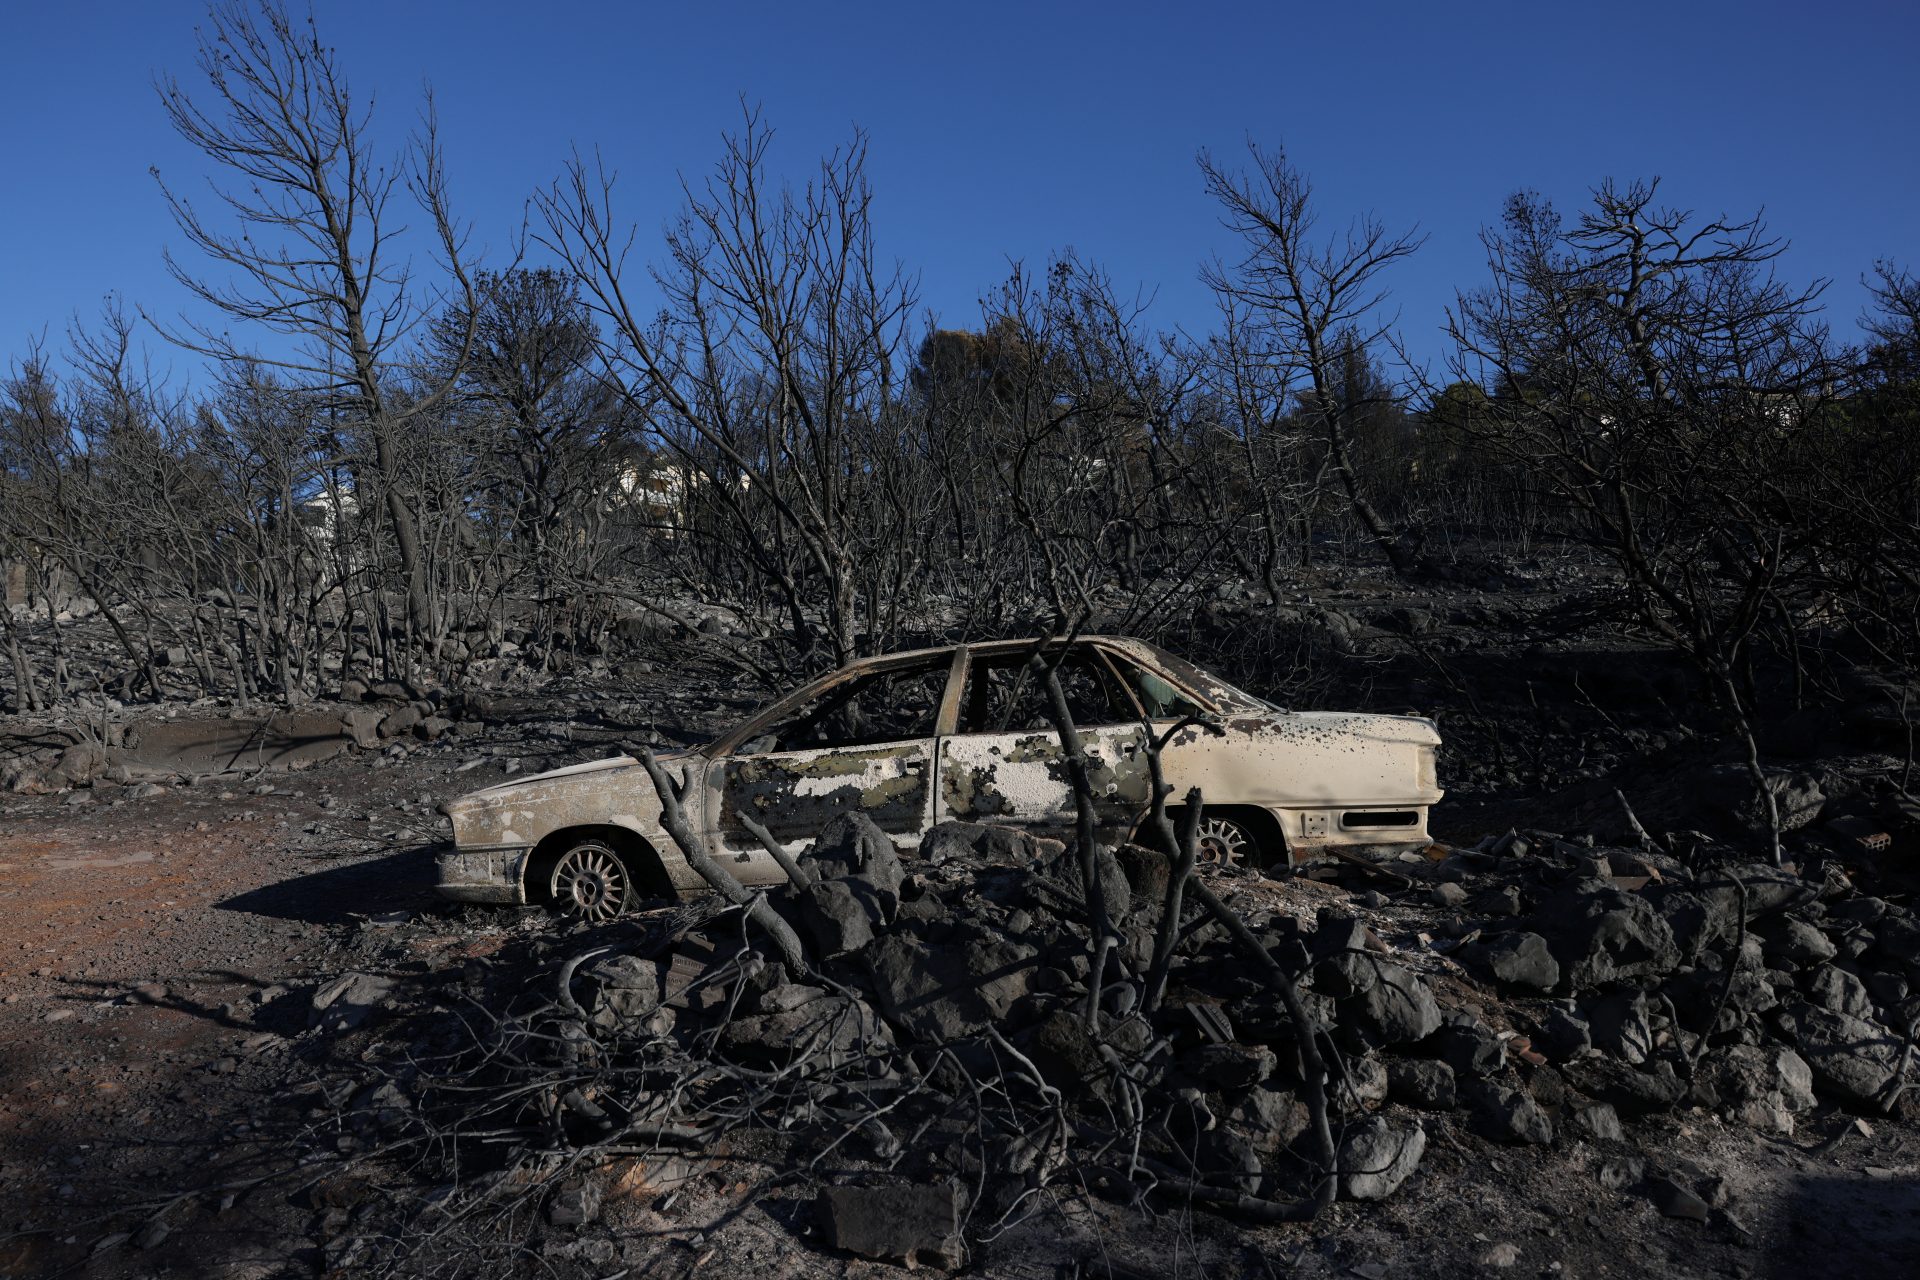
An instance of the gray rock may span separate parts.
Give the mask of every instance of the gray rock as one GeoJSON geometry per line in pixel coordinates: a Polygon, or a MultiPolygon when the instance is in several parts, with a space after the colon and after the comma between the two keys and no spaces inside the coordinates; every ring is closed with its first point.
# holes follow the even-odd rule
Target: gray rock
{"type": "Polygon", "coordinates": [[[1584,1095],[1613,1104],[1620,1112],[1629,1115],[1642,1115],[1671,1108],[1685,1095],[1686,1087],[1674,1074],[1670,1064],[1663,1061],[1644,1071],[1613,1058],[1590,1057],[1567,1062],[1562,1069],[1569,1083],[1584,1095]]]}
{"type": "Polygon", "coordinates": [[[891,1045],[894,1039],[888,1027],[864,1003],[838,995],[830,995],[786,1009],[731,1019],[720,1034],[719,1044],[732,1058],[756,1066],[780,1066],[808,1054],[823,1054],[832,1060],[845,1061],[891,1045]]]}
{"type": "Polygon", "coordinates": [[[1229,1044],[1203,1044],[1179,1054],[1179,1069],[1208,1088],[1234,1090],[1243,1090],[1268,1080],[1278,1064],[1274,1050],[1263,1045],[1229,1044]]]}
{"type": "Polygon", "coordinates": [[[842,812],[828,822],[808,851],[798,859],[800,866],[824,882],[850,877],[868,886],[881,924],[891,920],[898,906],[904,871],[895,843],[865,813],[842,812]]]}
{"type": "Polygon", "coordinates": [[[1905,1044],[1900,1037],[1875,1021],[1853,1017],[1798,1001],[1780,1014],[1782,1030],[1792,1039],[1818,1085],[1849,1102],[1876,1105],[1897,1078],[1903,1066],[1905,1044]]]}
{"type": "Polygon", "coordinates": [[[1354,1027],[1375,1044],[1398,1044],[1422,1040],[1440,1026],[1440,1011],[1425,983],[1410,971],[1384,961],[1378,965],[1378,980],[1372,988],[1341,1004],[1341,1021],[1354,1027]]]}
{"type": "Polygon", "coordinates": [[[1432,888],[1431,897],[1434,905],[1444,909],[1457,909],[1467,901],[1468,893],[1464,887],[1455,882],[1444,882],[1432,888]]]}
{"type": "Polygon", "coordinates": [[[1245,1091],[1230,1107],[1227,1118],[1246,1132],[1256,1148],[1270,1154],[1286,1147],[1307,1130],[1310,1119],[1306,1106],[1291,1093],[1258,1086],[1245,1091]]]}
{"type": "MultiPolygon", "coordinates": [[[[1722,813],[1757,834],[1768,828],[1766,810],[1752,777],[1745,766],[1738,764],[1717,765],[1706,773],[1702,790],[1703,798],[1722,813]]],[[[1763,770],[1766,788],[1773,796],[1782,831],[1794,831],[1817,820],[1826,799],[1817,780],[1810,775],[1782,770],[1763,770]]]]}
{"type": "Polygon", "coordinates": [[[1056,852],[1064,847],[1057,841],[1039,838],[1021,829],[998,825],[951,821],[938,824],[927,832],[920,845],[920,858],[936,866],[949,861],[1029,867],[1044,854],[1056,852]]]}
{"type": "Polygon", "coordinates": [[[622,954],[602,958],[588,967],[585,975],[593,989],[587,1003],[589,1015],[599,1025],[610,1026],[619,1021],[645,1018],[660,1006],[662,995],[658,964],[637,956],[622,954]]]}
{"type": "Polygon", "coordinates": [[[928,1184],[895,1183],[864,1187],[829,1187],[820,1192],[816,1208],[829,1246],[866,1257],[912,1266],[927,1261],[952,1270],[966,1262],[966,1250],[959,1230],[965,1203],[964,1191],[956,1181],[928,1184]]]}
{"type": "Polygon", "coordinates": [[[1534,1099],[1524,1091],[1486,1082],[1476,1082],[1468,1087],[1467,1098],[1470,1108],[1470,1121],[1475,1133],[1494,1141],[1542,1145],[1551,1143],[1553,1135],[1552,1122],[1534,1099]]]}
{"type": "Polygon", "coordinates": [[[1349,1200],[1384,1200],[1400,1187],[1416,1168],[1425,1150],[1427,1136],[1420,1127],[1401,1128],[1390,1125],[1382,1118],[1375,1117],[1350,1128],[1339,1152],[1342,1192],[1349,1200]]]}
{"type": "Polygon", "coordinates": [[[1575,1128],[1591,1139],[1607,1141],[1624,1141],[1626,1134],[1615,1109],[1610,1103],[1598,1102],[1581,1107],[1571,1108],[1571,1117],[1575,1128]]]}
{"type": "Polygon", "coordinates": [[[548,1220],[554,1226],[578,1226],[588,1224],[598,1219],[601,1210],[603,1194],[598,1184],[591,1180],[566,1185],[556,1191],[548,1207],[548,1220]]]}
{"type": "Polygon", "coordinates": [[[1388,1064],[1388,1095],[1394,1100],[1423,1110],[1438,1111],[1450,1110],[1457,1104],[1456,1075],[1446,1063],[1427,1059],[1393,1059],[1388,1064]]]}
{"type": "Polygon", "coordinates": [[[1372,990],[1379,980],[1378,962],[1376,958],[1360,951],[1343,951],[1320,962],[1313,968],[1313,988],[1322,994],[1337,999],[1349,999],[1372,990]]]}
{"type": "Polygon", "coordinates": [[[1715,1052],[1706,1065],[1706,1076],[1722,1099],[1735,1104],[1762,1102],[1791,1112],[1806,1111],[1815,1104],[1812,1072],[1806,1061],[1791,1049],[1776,1045],[1733,1045],[1715,1052]]]}
{"type": "Polygon", "coordinates": [[[1539,1033],[1533,1040],[1533,1047],[1556,1061],[1567,1061],[1591,1045],[1591,1027],[1586,1020],[1573,1011],[1562,1007],[1556,1007],[1548,1012],[1542,1020],[1539,1033]]]}
{"type": "Polygon", "coordinates": [[[1468,958],[1478,962],[1499,982],[1510,987],[1539,992],[1551,991],[1560,984],[1561,970],[1544,937],[1532,932],[1518,932],[1502,935],[1470,952],[1468,958]]]}
{"type": "Polygon", "coordinates": [[[1468,1014],[1457,1012],[1446,1015],[1444,1024],[1433,1037],[1432,1045],[1457,1076],[1483,1078],[1495,1074],[1506,1065],[1505,1044],[1495,1032],[1468,1014]]]}
{"type": "Polygon", "coordinates": [[[978,1033],[1005,1018],[1014,1002],[1030,992],[1038,950],[1009,938],[974,939],[958,945],[932,946],[920,940],[892,934],[878,938],[864,952],[882,1012],[915,1039],[938,1043],[978,1033]]]}
{"type": "Polygon", "coordinates": [[[1602,1186],[1611,1191],[1621,1191],[1640,1183],[1645,1178],[1645,1162],[1644,1157],[1629,1155],[1608,1158],[1600,1162],[1596,1169],[1596,1176],[1602,1186]]]}
{"type": "Polygon", "coordinates": [[[1644,1064],[1653,1054],[1654,1038],[1646,996],[1642,991],[1609,994],[1590,1001],[1586,1008],[1593,1046],[1632,1065],[1644,1064]]]}
{"type": "Polygon", "coordinates": [[[1837,953],[1834,943],[1814,925],[1791,915],[1770,920],[1758,930],[1766,940],[1765,951],[1767,957],[1777,965],[1796,968],[1819,965],[1834,958],[1837,953]]]}
{"type": "Polygon", "coordinates": [[[1082,1018],[1066,1010],[1057,1010],[1016,1038],[1022,1049],[1034,1062],[1048,1083],[1059,1089],[1071,1101],[1086,1099],[1101,1103],[1112,1102],[1113,1096],[1110,1073],[1098,1050],[1098,1044],[1087,1031],[1082,1018]]]}
{"type": "Polygon", "coordinates": [[[1664,1216],[1702,1222],[1708,1221],[1710,1211],[1706,1201],[1670,1177],[1661,1176],[1649,1179],[1646,1185],[1647,1197],[1664,1216]]]}
{"type": "Polygon", "coordinates": [[[1563,890],[1543,916],[1542,927],[1552,953],[1561,965],[1563,978],[1575,991],[1636,978],[1662,976],[1672,971],[1683,959],[1669,925],[1646,898],[1620,890],[1603,881],[1580,881],[1563,890]]]}
{"type": "Polygon", "coordinates": [[[852,879],[823,879],[793,892],[794,909],[817,955],[823,960],[834,960],[861,950],[873,940],[882,909],[879,899],[872,887],[852,879]]]}
{"type": "Polygon", "coordinates": [[[1806,984],[1807,995],[1811,1002],[1834,1012],[1861,1019],[1874,1017],[1873,1001],[1864,982],[1855,975],[1829,964],[1818,967],[1806,984]]]}
{"type": "Polygon", "coordinates": [[[384,1011],[390,1000],[394,986],[392,979],[360,972],[351,972],[339,976],[323,984],[314,991],[311,1001],[310,1024],[336,1034],[356,1029],[384,1011]]]}
{"type": "Polygon", "coordinates": [[[1387,1068],[1377,1059],[1370,1056],[1350,1056],[1345,1059],[1345,1079],[1340,1089],[1340,1100],[1362,1111],[1387,1099],[1389,1089],[1387,1068]]]}

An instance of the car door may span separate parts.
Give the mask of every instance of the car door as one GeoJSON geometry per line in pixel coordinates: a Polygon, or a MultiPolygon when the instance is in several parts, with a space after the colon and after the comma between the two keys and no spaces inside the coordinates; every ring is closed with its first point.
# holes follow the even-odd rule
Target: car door
{"type": "Polygon", "coordinates": [[[954,661],[950,650],[896,665],[884,665],[824,681],[816,691],[708,766],[707,834],[730,869],[745,883],[777,883],[785,877],[740,818],[752,815],[791,850],[809,843],[832,818],[843,812],[863,812],[904,848],[916,845],[932,820],[936,763],[935,732],[954,661]]]}
{"type": "MultiPolygon", "coordinates": [[[[1028,649],[974,651],[968,653],[954,734],[940,739],[937,819],[1020,825],[1057,838],[1071,835],[1076,819],[1076,807],[1066,760],[1048,712],[1044,684],[1028,667],[1028,649]]],[[[1088,755],[1096,818],[1103,830],[1129,829],[1148,803],[1150,782],[1141,744],[1140,707],[1095,647],[1078,643],[1059,656],[1057,670],[1069,708],[1088,755]]]]}

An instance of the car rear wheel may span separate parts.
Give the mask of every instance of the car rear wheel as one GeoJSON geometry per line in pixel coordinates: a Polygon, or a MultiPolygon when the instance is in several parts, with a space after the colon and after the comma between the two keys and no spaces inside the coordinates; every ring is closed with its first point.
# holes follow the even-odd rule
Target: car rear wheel
{"type": "Polygon", "coordinates": [[[1258,865],[1261,861],[1259,841],[1255,832],[1237,818],[1204,813],[1197,832],[1197,858],[1198,862],[1226,866],[1258,865]]]}
{"type": "Polygon", "coordinates": [[[606,843],[588,839],[571,847],[555,862],[548,884],[549,897],[554,909],[562,914],[590,921],[608,920],[623,914],[634,897],[633,877],[618,854],[606,843]]]}

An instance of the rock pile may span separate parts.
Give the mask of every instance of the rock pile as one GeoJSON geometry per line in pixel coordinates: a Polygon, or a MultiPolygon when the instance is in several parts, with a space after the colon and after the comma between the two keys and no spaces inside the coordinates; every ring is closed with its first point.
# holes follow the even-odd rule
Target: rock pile
{"type": "MultiPolygon", "coordinates": [[[[559,967],[557,996],[500,1020],[466,1068],[416,1080],[417,1106],[383,1095],[380,1110],[418,1125],[479,1127],[474,1099],[495,1098],[490,1132],[510,1117],[553,1168],[575,1173],[596,1149],[708,1155],[752,1141],[756,1158],[819,1183],[815,1239],[864,1256],[957,1267],[978,1242],[1048,1195],[1095,1193],[1127,1204],[1150,1198],[1266,1221],[1315,1212],[1322,1186],[1351,1201],[1383,1200],[1417,1177],[1436,1122],[1503,1145],[1599,1145],[1620,1182],[1679,1213],[1693,1195],[1636,1155],[1632,1127],[1661,1110],[1698,1107],[1770,1133],[1786,1134],[1819,1097],[1874,1112],[1895,1108],[1912,1073],[1920,924],[1903,906],[1853,891],[1844,878],[1745,864],[1693,870],[1670,858],[1531,835],[1419,855],[1390,895],[1208,869],[1203,881],[1238,909],[1237,925],[1195,906],[1165,922],[1170,859],[1130,845],[1090,860],[1114,933],[1095,947],[1084,864],[1075,849],[1009,828],[947,823],[906,858],[859,815],[836,819],[799,861],[810,882],[772,895],[809,954],[801,970],[782,963],[736,909],[704,908],[668,931],[632,927],[559,967]],[[1298,1012],[1244,948],[1248,936],[1289,982],[1298,1012]],[[1159,1000],[1149,979],[1162,933],[1175,940],[1159,1000]],[[1306,1049],[1330,1071],[1322,1089],[1306,1049]]],[[[572,1227],[580,1217],[577,1178],[552,1191],[548,1222],[572,1227]]]]}

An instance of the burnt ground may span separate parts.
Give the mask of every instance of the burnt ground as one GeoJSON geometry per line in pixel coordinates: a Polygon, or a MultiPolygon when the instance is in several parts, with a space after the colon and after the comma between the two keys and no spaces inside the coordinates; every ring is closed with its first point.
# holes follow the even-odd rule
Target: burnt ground
{"type": "MultiPolygon", "coordinates": [[[[314,988],[346,971],[393,978],[397,1009],[431,1004],[475,960],[530,974],[571,940],[541,912],[450,907],[428,892],[435,803],[509,775],[604,754],[631,732],[694,739],[743,705],[706,687],[662,693],[658,676],[609,684],[585,678],[435,742],[350,754],[297,771],[231,775],[154,789],[110,785],[0,801],[0,1276],[306,1276],[352,1262],[337,1246],[361,1193],[331,1185],[320,1152],[364,1145],[340,1119],[352,1063],[384,1052],[380,1023],[339,1034],[310,1025],[314,988]]],[[[1250,1227],[1209,1213],[1157,1214],[1094,1200],[1067,1205],[980,1247],[978,1274],[1055,1277],[1106,1257],[1117,1275],[1620,1275],[1908,1275],[1920,1264],[1920,1129],[1907,1117],[1856,1114],[1825,1099],[1786,1135],[1766,1135],[1698,1107],[1635,1121],[1623,1143],[1562,1135],[1547,1147],[1492,1144],[1452,1113],[1422,1115],[1429,1150],[1413,1178],[1384,1203],[1340,1203],[1309,1227],[1250,1227]],[[1710,1203],[1705,1222],[1665,1216],[1620,1168],[1634,1158],[1699,1190],[1710,1203]]],[[[1532,684],[1583,647],[1527,631],[1522,620],[1566,603],[1563,589],[1469,593],[1434,604],[1449,637],[1441,659],[1394,657],[1388,626],[1328,693],[1380,708],[1455,706],[1435,834],[1460,846],[1517,825],[1571,832],[1599,819],[1615,782],[1651,795],[1680,768],[1721,754],[1696,731],[1667,722],[1670,662],[1625,640],[1585,647],[1590,668],[1615,682],[1584,702],[1532,684]],[[1621,682],[1657,690],[1644,706],[1619,700],[1621,682]],[[1496,620],[1465,630],[1457,620],[1479,610],[1496,620]],[[1448,692],[1464,679],[1475,696],[1471,708],[1448,692]]],[[[523,1223],[527,1272],[568,1275],[880,1276],[894,1267],[795,1246],[814,1232],[798,1190],[752,1193],[751,1151],[660,1192],[658,1170],[637,1170],[593,1230],[523,1223]]],[[[1258,906],[1308,919],[1330,902],[1361,913],[1396,955],[1431,980],[1443,1007],[1476,1009],[1497,1025],[1503,1002],[1426,944],[1443,925],[1423,890],[1387,888],[1377,909],[1366,878],[1239,884],[1258,906]]],[[[1368,596],[1357,588],[1345,607],[1365,617],[1368,596]]],[[[1335,666],[1339,645],[1308,659],[1335,666]]]]}

